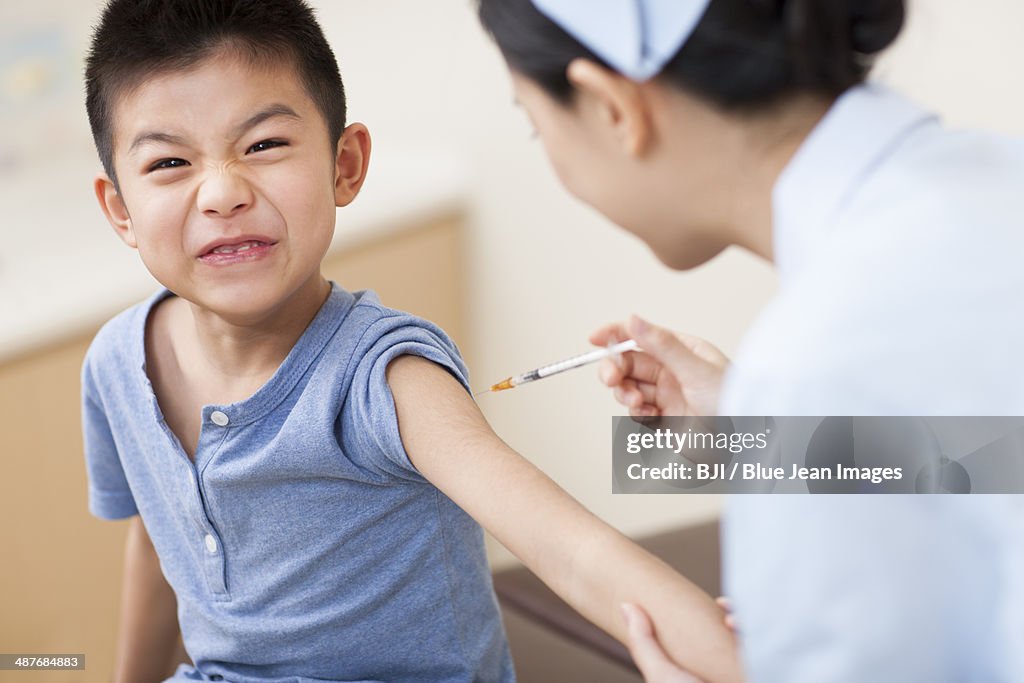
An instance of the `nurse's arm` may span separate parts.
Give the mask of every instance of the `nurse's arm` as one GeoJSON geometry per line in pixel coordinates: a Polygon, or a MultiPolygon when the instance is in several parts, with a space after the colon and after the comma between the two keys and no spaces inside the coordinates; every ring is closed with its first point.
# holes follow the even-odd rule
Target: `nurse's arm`
{"type": "Polygon", "coordinates": [[[710,597],[676,571],[597,518],[527,460],[509,447],[494,433],[466,391],[444,368],[416,356],[400,356],[389,364],[386,377],[394,397],[400,435],[410,459],[419,472],[482,525],[575,610],[625,644],[629,637],[620,605],[626,602],[639,604],[650,616],[661,645],[676,662],[709,683],[742,680],[734,636],[723,622],[722,613],[710,597]]]}

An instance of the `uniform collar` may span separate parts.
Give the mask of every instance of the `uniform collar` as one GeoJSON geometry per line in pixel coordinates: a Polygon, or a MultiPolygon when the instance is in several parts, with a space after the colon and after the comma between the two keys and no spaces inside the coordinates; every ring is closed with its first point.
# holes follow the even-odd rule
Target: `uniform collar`
{"type": "Polygon", "coordinates": [[[852,87],[840,96],[800,146],[775,183],[772,195],[772,233],[774,260],[783,286],[809,257],[815,246],[860,187],[884,158],[894,150],[911,129],[937,117],[879,83],[870,83],[852,87]]]}

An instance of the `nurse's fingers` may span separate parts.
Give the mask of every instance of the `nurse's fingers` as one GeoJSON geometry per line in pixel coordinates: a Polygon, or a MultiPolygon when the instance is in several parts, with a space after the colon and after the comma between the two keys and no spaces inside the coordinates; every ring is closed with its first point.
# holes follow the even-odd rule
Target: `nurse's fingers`
{"type": "Polygon", "coordinates": [[[653,385],[657,383],[664,366],[649,354],[631,351],[621,354],[616,363],[612,358],[602,360],[599,365],[598,372],[600,380],[608,386],[613,387],[618,385],[627,378],[653,385]]]}
{"type": "Polygon", "coordinates": [[[626,621],[629,641],[627,646],[632,657],[647,683],[700,683],[700,681],[676,665],[667,655],[658,641],[649,617],[639,606],[625,602],[622,606],[623,615],[626,621]]]}
{"type": "Polygon", "coordinates": [[[589,340],[592,344],[599,346],[604,346],[621,342],[629,339],[628,335],[623,324],[619,323],[611,323],[602,327],[595,331],[590,335],[589,340]]]}
{"type": "Polygon", "coordinates": [[[688,348],[698,357],[716,366],[724,366],[729,364],[730,360],[720,349],[711,343],[704,339],[696,336],[684,333],[676,333],[676,335],[684,345],[688,348]]]}
{"type": "Polygon", "coordinates": [[[637,408],[643,405],[656,405],[656,387],[650,384],[635,381],[627,378],[618,386],[614,387],[613,394],[616,400],[624,406],[632,408],[637,408]]]}
{"type": "Polygon", "coordinates": [[[630,401],[631,405],[656,404],[656,399],[657,389],[655,385],[645,382],[640,382],[630,379],[623,382],[623,387],[626,391],[627,397],[630,401]]]}
{"type": "Polygon", "coordinates": [[[629,408],[635,408],[640,406],[644,403],[639,393],[627,387],[625,384],[618,386],[613,389],[613,395],[616,401],[622,405],[629,408]]]}
{"type": "Polygon", "coordinates": [[[613,392],[616,401],[627,408],[630,416],[635,418],[646,417],[656,417],[660,416],[662,412],[660,407],[653,403],[647,403],[636,400],[635,396],[626,397],[622,392],[620,388],[616,388],[613,392]]]}
{"type": "Polygon", "coordinates": [[[616,387],[620,385],[625,378],[625,374],[624,369],[610,358],[606,358],[599,362],[598,367],[598,377],[601,382],[609,387],[616,387]]]}
{"type": "MultiPolygon", "coordinates": [[[[693,380],[701,381],[721,367],[712,363],[696,353],[677,335],[670,330],[652,324],[636,316],[632,316],[629,323],[629,331],[644,351],[642,355],[650,355],[652,366],[659,372],[666,366],[680,384],[693,380]]],[[[657,383],[657,376],[651,379],[642,376],[638,366],[633,373],[640,380],[657,383]]],[[[712,353],[718,349],[707,343],[710,350],[700,347],[703,353],[712,353]]],[[[689,337],[691,341],[699,338],[689,337]]]]}
{"type": "Polygon", "coordinates": [[[645,403],[639,408],[630,408],[630,418],[656,418],[662,416],[662,410],[652,403],[645,403]]]}
{"type": "Polygon", "coordinates": [[[736,620],[732,613],[732,603],[726,596],[719,596],[715,601],[723,612],[723,620],[725,624],[731,631],[736,632],[737,630],[736,620]]]}

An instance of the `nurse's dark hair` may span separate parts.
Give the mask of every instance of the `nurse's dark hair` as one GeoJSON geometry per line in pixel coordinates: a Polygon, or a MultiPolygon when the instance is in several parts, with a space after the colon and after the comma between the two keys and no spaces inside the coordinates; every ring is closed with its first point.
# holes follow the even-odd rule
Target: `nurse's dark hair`
{"type": "MultiPolygon", "coordinates": [[[[712,0],[693,33],[657,77],[729,111],[754,111],[796,93],[812,93],[834,97],[865,79],[872,65],[872,56],[893,42],[904,23],[904,0],[712,0]]],[[[511,69],[531,79],[556,100],[568,103],[574,90],[566,77],[566,66],[576,58],[587,58],[609,66],[535,8],[530,0],[477,0],[481,22],[497,43],[511,69]]]]}
{"type": "Polygon", "coordinates": [[[117,102],[152,77],[191,70],[212,56],[226,52],[255,67],[291,64],[309,96],[323,116],[327,126],[330,143],[334,148],[345,126],[346,102],[343,85],[335,57],[310,7],[302,0],[109,0],[93,33],[85,70],[87,112],[95,144],[105,171],[117,183],[113,162],[113,113],[117,102]]]}

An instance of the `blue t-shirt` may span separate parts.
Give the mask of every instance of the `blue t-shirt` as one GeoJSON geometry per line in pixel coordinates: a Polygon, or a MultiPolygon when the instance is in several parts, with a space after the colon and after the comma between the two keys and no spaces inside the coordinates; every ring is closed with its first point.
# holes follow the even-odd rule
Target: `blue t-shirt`
{"type": "Polygon", "coordinates": [[[165,422],[145,368],[145,328],[149,310],[172,293],[165,288],[107,322],[93,340],[82,368],[84,442],[91,513],[103,519],[117,519],[140,514],[176,598],[184,644],[196,668],[182,665],[172,680],[220,680],[238,683],[509,681],[515,680],[478,524],[415,470],[403,447],[385,371],[390,360],[402,354],[420,355],[448,369],[468,390],[467,371],[453,342],[434,324],[381,305],[373,292],[349,293],[332,281],[330,294],[274,375],[250,398],[228,405],[205,405],[194,464],[165,422]]]}

